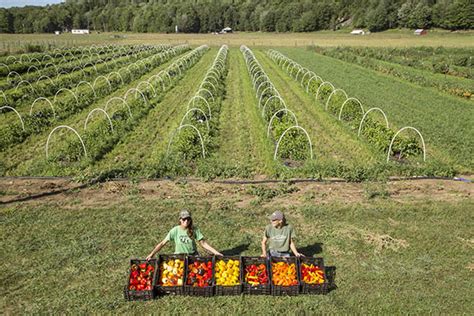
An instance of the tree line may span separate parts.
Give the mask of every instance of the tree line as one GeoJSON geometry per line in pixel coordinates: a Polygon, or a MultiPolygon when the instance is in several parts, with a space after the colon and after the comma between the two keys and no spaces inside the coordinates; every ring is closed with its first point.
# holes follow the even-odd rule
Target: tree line
{"type": "Polygon", "coordinates": [[[474,1],[470,0],[258,0],[183,0],[179,1],[165,0],[68,0],[64,3],[42,7],[28,6],[20,8],[0,9],[0,33],[46,33],[58,30],[66,31],[75,28],[86,28],[97,31],[144,32],[174,32],[176,25],[180,32],[195,33],[205,33],[219,31],[226,26],[238,31],[293,32],[307,32],[321,30],[334,30],[345,27],[365,28],[373,32],[396,28],[425,28],[436,27],[453,30],[474,28],[474,1]]]}

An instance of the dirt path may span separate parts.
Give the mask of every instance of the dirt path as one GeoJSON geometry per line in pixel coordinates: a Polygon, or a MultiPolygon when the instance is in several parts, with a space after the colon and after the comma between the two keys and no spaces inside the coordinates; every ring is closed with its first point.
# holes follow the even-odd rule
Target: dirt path
{"type": "Polygon", "coordinates": [[[386,183],[304,182],[291,183],[231,184],[213,182],[204,182],[197,180],[181,180],[175,181],[167,180],[139,181],[120,180],[96,184],[91,186],[85,186],[71,180],[55,178],[49,179],[23,179],[1,178],[0,183],[0,206],[13,206],[19,203],[27,203],[33,206],[42,203],[56,203],[63,206],[98,207],[109,207],[115,204],[127,203],[132,200],[160,200],[165,199],[178,200],[183,198],[201,199],[213,204],[234,203],[237,207],[260,206],[271,206],[286,207],[303,205],[337,203],[345,204],[356,203],[369,203],[375,199],[385,199],[400,203],[412,203],[426,200],[437,201],[450,201],[455,202],[474,198],[474,184],[450,180],[413,180],[393,181],[386,183]]]}

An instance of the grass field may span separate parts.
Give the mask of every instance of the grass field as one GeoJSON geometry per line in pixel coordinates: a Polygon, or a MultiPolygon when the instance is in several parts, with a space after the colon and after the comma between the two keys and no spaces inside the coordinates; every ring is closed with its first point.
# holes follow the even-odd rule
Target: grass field
{"type": "MultiPolygon", "coordinates": [[[[145,183],[129,182],[106,183],[83,190],[70,190],[61,194],[3,206],[1,211],[2,287],[4,291],[0,305],[5,314],[30,313],[60,313],[66,310],[71,313],[191,313],[218,313],[259,314],[291,312],[384,314],[389,313],[436,313],[465,314],[474,308],[471,298],[474,294],[472,282],[472,232],[473,214],[472,185],[452,182],[413,182],[350,184],[329,184],[221,185],[211,183],[162,181],[145,183]],[[125,302],[123,296],[129,258],[145,256],[176,222],[177,211],[184,206],[192,210],[195,221],[213,246],[227,254],[259,255],[261,234],[267,222],[266,217],[276,207],[284,207],[289,221],[296,227],[298,236],[297,245],[304,254],[324,257],[326,265],[336,267],[336,289],[325,296],[302,295],[295,297],[248,296],[201,298],[195,297],[163,297],[151,302],[125,302]]],[[[19,199],[25,191],[35,194],[61,189],[61,183],[14,180],[10,184],[3,182],[0,186],[3,201],[19,199]]],[[[169,244],[161,253],[170,253],[174,250],[169,244]]]]}
{"type": "Polygon", "coordinates": [[[123,33],[104,33],[81,36],[69,34],[62,34],[58,36],[51,34],[0,34],[0,50],[13,52],[24,48],[28,43],[61,46],[101,44],[132,44],[143,43],[152,44],[163,43],[172,44],[187,43],[194,46],[205,44],[215,46],[226,44],[230,46],[237,47],[243,44],[249,46],[278,46],[303,47],[311,45],[328,46],[340,46],[399,47],[428,46],[464,47],[473,47],[472,31],[465,31],[451,32],[443,30],[432,30],[428,36],[414,36],[412,30],[394,30],[362,36],[349,35],[351,30],[325,31],[311,33],[262,33],[240,32],[224,35],[202,34],[157,34],[123,33]]]}

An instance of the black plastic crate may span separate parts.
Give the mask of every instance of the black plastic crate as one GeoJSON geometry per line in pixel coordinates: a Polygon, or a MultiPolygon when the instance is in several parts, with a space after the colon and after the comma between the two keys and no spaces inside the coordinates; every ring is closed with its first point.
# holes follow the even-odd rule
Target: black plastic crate
{"type": "Polygon", "coordinates": [[[240,256],[225,256],[223,257],[217,257],[215,263],[214,273],[215,285],[215,295],[221,296],[230,295],[240,295],[242,292],[243,268],[242,261],[240,256]],[[219,260],[223,260],[227,263],[230,260],[237,260],[239,263],[239,283],[240,284],[231,286],[217,285],[217,279],[216,275],[217,271],[217,264],[219,260]]]}
{"type": "Polygon", "coordinates": [[[130,265],[129,272],[126,284],[124,288],[124,298],[129,301],[136,300],[150,300],[155,298],[157,294],[155,288],[156,282],[156,278],[158,267],[158,259],[152,259],[147,262],[145,259],[130,259],[130,265]],[[132,265],[138,265],[144,263],[148,263],[148,265],[152,265],[154,268],[151,286],[151,290],[138,290],[130,289],[130,279],[132,272],[132,265]]]}
{"type": "MultiPolygon", "coordinates": [[[[196,296],[200,296],[209,297],[214,295],[214,257],[200,256],[187,256],[187,261],[185,269],[185,273],[184,292],[185,295],[196,296]],[[189,265],[193,264],[196,262],[201,263],[206,262],[204,263],[211,262],[212,264],[211,270],[212,274],[210,281],[207,286],[201,287],[191,285],[187,285],[190,280],[189,273],[190,275],[189,265]]],[[[195,268],[198,269],[200,268],[195,268]]]]}
{"type": "Polygon", "coordinates": [[[271,285],[272,291],[272,295],[277,296],[287,295],[292,296],[298,295],[300,291],[299,265],[297,257],[270,257],[269,264],[271,270],[272,287],[271,285]],[[284,262],[288,264],[295,264],[295,273],[297,284],[284,286],[285,285],[275,285],[275,279],[273,273],[273,263],[284,262]]]}
{"type": "Polygon", "coordinates": [[[241,257],[242,263],[242,271],[243,279],[242,291],[244,294],[255,295],[271,295],[271,273],[269,267],[267,258],[257,257],[241,257]],[[268,278],[267,284],[261,285],[252,285],[246,282],[245,276],[246,272],[246,267],[253,264],[259,265],[263,264],[265,265],[268,278]]]}
{"type": "Polygon", "coordinates": [[[157,275],[156,289],[158,295],[184,295],[184,282],[186,267],[186,255],[182,254],[176,254],[174,255],[159,255],[159,261],[160,263],[157,275]],[[166,263],[170,260],[177,260],[175,259],[183,260],[184,264],[182,281],[182,285],[168,286],[164,286],[162,281],[163,277],[162,272],[162,263],[166,263]]]}
{"type": "Polygon", "coordinates": [[[323,258],[301,257],[300,260],[299,270],[301,283],[301,293],[306,294],[327,294],[328,288],[328,280],[325,269],[324,264],[323,258]],[[302,274],[302,264],[312,264],[317,266],[323,271],[324,283],[320,284],[311,284],[305,283],[302,274]]]}

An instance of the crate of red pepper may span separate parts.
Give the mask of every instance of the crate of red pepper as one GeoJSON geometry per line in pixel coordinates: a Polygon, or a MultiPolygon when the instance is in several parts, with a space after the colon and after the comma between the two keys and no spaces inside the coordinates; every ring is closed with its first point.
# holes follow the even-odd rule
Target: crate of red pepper
{"type": "Polygon", "coordinates": [[[328,283],[325,271],[324,263],[323,258],[301,257],[300,260],[300,272],[301,288],[301,292],[305,294],[326,294],[328,287],[328,283]]]}
{"type": "Polygon", "coordinates": [[[157,275],[158,275],[157,290],[158,294],[163,295],[167,294],[180,295],[184,295],[184,281],[186,262],[186,256],[183,254],[178,254],[174,255],[159,255],[159,267],[157,275]]]}
{"type": "Polygon", "coordinates": [[[130,269],[128,278],[127,283],[124,289],[124,296],[126,300],[150,300],[156,298],[156,293],[154,288],[156,281],[156,271],[157,273],[158,260],[152,259],[148,261],[139,259],[130,259],[130,269]]]}
{"type": "Polygon", "coordinates": [[[278,296],[281,295],[298,295],[299,293],[300,285],[298,269],[298,261],[296,257],[270,257],[269,261],[270,261],[271,276],[272,286],[272,295],[278,296]]]}
{"type": "Polygon", "coordinates": [[[184,290],[186,295],[201,296],[206,296],[206,297],[214,295],[214,257],[188,256],[187,261],[185,273],[185,281],[184,290]]]}
{"type": "Polygon", "coordinates": [[[258,257],[242,257],[243,279],[243,293],[247,294],[260,295],[260,294],[267,295],[271,294],[271,287],[269,269],[268,262],[266,258],[258,257]]]}
{"type": "Polygon", "coordinates": [[[216,257],[215,262],[215,295],[240,295],[242,291],[242,264],[240,256],[225,256],[223,257],[216,257]]]}

